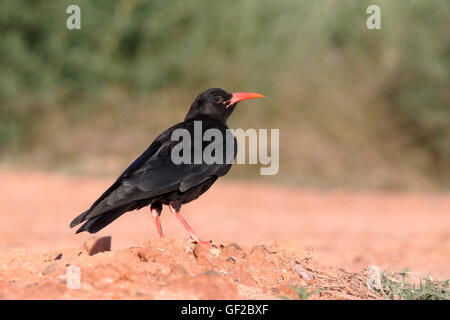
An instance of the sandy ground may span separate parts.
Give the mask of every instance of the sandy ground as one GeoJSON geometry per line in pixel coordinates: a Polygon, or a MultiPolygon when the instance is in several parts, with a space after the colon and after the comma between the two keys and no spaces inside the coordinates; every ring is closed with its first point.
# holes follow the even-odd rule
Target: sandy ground
{"type": "Polygon", "coordinates": [[[252,298],[285,296],[295,298],[291,285],[312,288],[326,278],[330,289],[316,298],[376,298],[359,287],[364,281],[361,271],[373,263],[383,270],[398,271],[408,266],[415,274],[426,276],[430,271],[435,279],[450,279],[450,194],[344,192],[338,191],[327,192],[257,184],[232,182],[222,179],[198,200],[183,207],[182,212],[193,228],[205,239],[212,239],[217,248],[206,248],[185,242],[186,232],[166,207],[162,213],[162,223],[167,239],[159,241],[148,209],[127,213],[96,235],[112,235],[112,251],[90,256],[83,249],[83,243],[93,235],[85,234],[76,235],[67,227],[72,218],[87,208],[109,185],[113,179],[97,179],[31,172],[21,173],[0,169],[0,298],[163,298],[252,298]],[[83,281],[82,291],[66,289],[63,276],[69,263],[81,266],[83,281]],[[292,266],[299,263],[311,275],[310,279],[302,277],[292,266]],[[352,283],[346,290],[333,291],[343,280],[345,285],[352,283]],[[238,243],[241,249],[237,250],[233,242],[238,243]],[[60,252],[63,258],[54,260],[60,252]]]}

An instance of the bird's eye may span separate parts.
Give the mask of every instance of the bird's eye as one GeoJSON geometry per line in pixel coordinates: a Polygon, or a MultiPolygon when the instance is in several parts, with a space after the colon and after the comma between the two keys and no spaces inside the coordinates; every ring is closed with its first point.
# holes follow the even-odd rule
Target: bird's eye
{"type": "Polygon", "coordinates": [[[215,96],[214,99],[217,104],[219,104],[223,102],[223,97],[221,96],[215,96]]]}

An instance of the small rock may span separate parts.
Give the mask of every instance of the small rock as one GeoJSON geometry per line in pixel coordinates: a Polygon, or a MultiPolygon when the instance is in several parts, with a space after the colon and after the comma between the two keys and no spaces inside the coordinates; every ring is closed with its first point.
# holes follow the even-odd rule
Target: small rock
{"type": "Polygon", "coordinates": [[[207,270],[209,271],[206,271],[202,274],[205,275],[219,276],[223,276],[221,275],[219,275],[221,274],[217,272],[212,270],[207,270]]]}
{"type": "Polygon", "coordinates": [[[101,252],[110,251],[111,249],[111,236],[104,236],[106,237],[96,238],[97,237],[90,238],[85,242],[84,246],[88,253],[91,256],[101,252]]]}
{"type": "Polygon", "coordinates": [[[45,275],[50,274],[56,272],[58,268],[58,264],[56,263],[51,263],[53,264],[49,264],[43,271],[42,274],[45,275]]]}
{"type": "Polygon", "coordinates": [[[56,260],[60,260],[62,258],[63,254],[61,253],[60,253],[53,259],[56,260]]]}
{"type": "Polygon", "coordinates": [[[236,242],[233,242],[233,243],[229,245],[222,248],[222,254],[225,255],[233,256],[238,257],[245,258],[247,255],[242,249],[236,242]]]}
{"type": "Polygon", "coordinates": [[[268,252],[267,248],[263,245],[256,245],[252,247],[250,255],[261,258],[265,258],[268,253],[268,252]]]}
{"type": "Polygon", "coordinates": [[[300,264],[296,262],[295,261],[292,265],[293,270],[297,272],[301,277],[307,280],[311,280],[312,278],[300,264]]]}
{"type": "Polygon", "coordinates": [[[230,246],[232,246],[236,249],[240,251],[243,251],[241,247],[239,246],[237,242],[233,242],[230,246]]]}
{"type": "Polygon", "coordinates": [[[211,252],[203,245],[196,244],[194,248],[193,253],[198,263],[204,266],[208,267],[213,265],[212,256],[211,252]]]}
{"type": "Polygon", "coordinates": [[[229,262],[233,262],[231,263],[236,264],[236,261],[234,257],[230,256],[231,257],[228,257],[226,261],[229,262]]]}
{"type": "Polygon", "coordinates": [[[217,247],[214,247],[210,248],[211,255],[212,254],[217,257],[218,256],[219,256],[221,252],[220,249],[217,248],[217,247]]]}

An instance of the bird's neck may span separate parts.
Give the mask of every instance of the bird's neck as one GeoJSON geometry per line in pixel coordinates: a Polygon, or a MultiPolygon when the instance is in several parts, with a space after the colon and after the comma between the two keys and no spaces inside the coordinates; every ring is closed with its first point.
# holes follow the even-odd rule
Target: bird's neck
{"type": "Polygon", "coordinates": [[[214,122],[221,126],[223,126],[227,127],[227,122],[226,120],[217,118],[212,115],[202,114],[199,113],[195,114],[190,114],[188,113],[185,118],[184,121],[203,121],[214,122]]]}

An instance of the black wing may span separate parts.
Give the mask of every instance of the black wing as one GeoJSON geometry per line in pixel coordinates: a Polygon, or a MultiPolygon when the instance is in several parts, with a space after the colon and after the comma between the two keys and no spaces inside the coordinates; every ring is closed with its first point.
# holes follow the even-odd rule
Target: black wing
{"type": "MultiPolygon", "coordinates": [[[[138,209],[148,204],[148,199],[170,192],[178,190],[184,192],[200,184],[211,177],[224,175],[230,168],[232,164],[185,164],[175,165],[171,159],[171,151],[173,146],[179,142],[169,140],[172,133],[176,128],[182,127],[193,133],[193,122],[177,124],[161,134],[140,157],[135,160],[114,183],[94,203],[91,208],[77,217],[71,222],[70,227],[74,227],[84,221],[88,220],[77,232],[87,231],[92,232],[99,231],[92,229],[93,224],[104,227],[125,212],[138,209]]],[[[237,151],[237,146],[234,138],[234,157],[237,151]]],[[[203,129],[208,129],[208,123],[203,121],[203,129]]]]}

